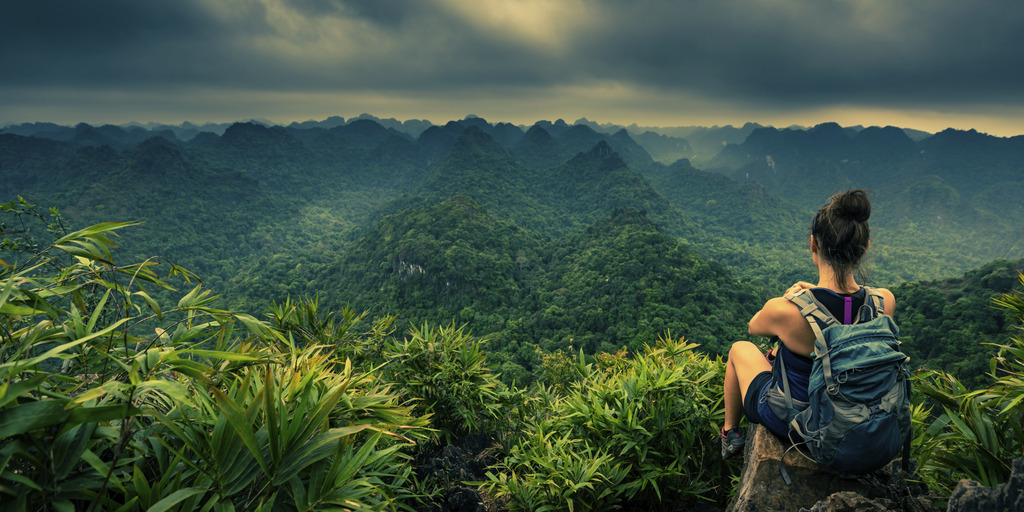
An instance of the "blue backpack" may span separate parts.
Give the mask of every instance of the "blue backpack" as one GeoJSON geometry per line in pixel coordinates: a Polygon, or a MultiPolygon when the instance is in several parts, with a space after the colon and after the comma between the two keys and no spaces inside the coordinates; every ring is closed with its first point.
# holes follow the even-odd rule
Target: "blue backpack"
{"type": "MultiPolygon", "coordinates": [[[[902,448],[904,471],[908,467],[911,430],[909,358],[900,351],[897,326],[891,317],[883,314],[883,299],[875,290],[865,287],[865,302],[849,326],[837,321],[808,289],[785,297],[800,308],[816,336],[813,364],[808,387],[808,402],[793,400],[782,357],[776,358],[773,370],[777,384],[769,390],[768,401],[776,415],[788,422],[790,439],[795,446],[802,445],[819,464],[845,477],[856,477],[883,467],[895,458],[902,448]]],[[[785,482],[791,483],[783,463],[782,472],[785,482]]]]}

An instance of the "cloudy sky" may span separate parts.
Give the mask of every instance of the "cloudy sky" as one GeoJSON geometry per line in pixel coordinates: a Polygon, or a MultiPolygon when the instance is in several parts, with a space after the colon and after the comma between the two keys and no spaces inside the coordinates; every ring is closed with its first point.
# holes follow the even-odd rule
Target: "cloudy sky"
{"type": "Polygon", "coordinates": [[[0,14],[0,125],[33,121],[94,124],[135,122],[221,122],[259,118],[281,123],[369,113],[378,116],[444,122],[474,114],[489,120],[528,124],[538,120],[577,119],[647,126],[736,125],[749,121],[778,126],[836,121],[845,125],[892,125],[935,131],[948,127],[977,130],[1001,136],[1024,135],[1024,2],[1015,0],[194,0],[33,0],[7,2],[0,14]]]}

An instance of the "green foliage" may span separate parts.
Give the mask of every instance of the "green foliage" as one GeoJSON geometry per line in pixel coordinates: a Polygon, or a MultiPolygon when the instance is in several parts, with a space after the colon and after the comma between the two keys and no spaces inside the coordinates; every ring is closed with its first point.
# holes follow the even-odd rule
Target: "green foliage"
{"type": "Polygon", "coordinates": [[[357,368],[367,372],[382,363],[385,340],[394,333],[395,316],[383,316],[377,319],[365,330],[361,330],[361,324],[369,312],[357,313],[349,307],[343,307],[335,314],[334,310],[324,312],[318,296],[308,299],[295,301],[289,297],[279,304],[273,304],[269,317],[272,325],[299,346],[317,345],[330,347],[336,360],[347,360],[357,368]]]}
{"type": "MultiPolygon", "coordinates": [[[[159,304],[142,285],[171,289],[154,271],[154,262],[123,266],[113,264],[111,235],[129,223],[110,223],[93,226],[64,236],[37,254],[30,266],[7,264],[0,270],[0,494],[6,510],[306,510],[326,508],[398,508],[410,497],[408,456],[401,451],[425,438],[426,420],[415,416],[377,375],[355,369],[346,361],[334,359],[331,347],[310,344],[300,348],[287,343],[278,331],[250,316],[213,308],[214,297],[197,285],[171,306],[159,304]],[[56,271],[43,263],[61,257],[72,262],[56,271]]],[[[179,268],[172,267],[172,275],[190,277],[179,268]]]]}
{"type": "MultiPolygon", "coordinates": [[[[560,123],[496,142],[490,129],[434,131],[415,141],[367,121],[329,130],[294,130],[246,124],[186,143],[157,138],[98,148],[0,133],[0,192],[19,199],[0,206],[0,498],[18,508],[185,509],[352,507],[400,508],[413,499],[409,454],[425,440],[449,440],[468,433],[486,433],[505,443],[509,456],[488,485],[520,508],[654,505],[711,486],[715,457],[694,434],[720,421],[711,361],[688,350],[665,359],[647,345],[662,332],[684,332],[708,353],[724,352],[766,297],[763,290],[787,286],[811,271],[803,234],[812,209],[842,184],[876,186],[872,275],[881,283],[937,278],[1020,252],[1019,149],[991,138],[950,132],[918,146],[895,133],[866,130],[854,142],[831,126],[805,133],[758,130],[744,147],[724,151],[742,170],[735,181],[678,164],[653,164],[623,132],[610,137],[560,123]],[[139,264],[117,266],[111,253],[117,231],[137,223],[100,224],[68,235],[59,210],[42,211],[20,196],[59,205],[72,222],[84,226],[107,218],[142,219],[118,253],[139,264]],[[211,289],[226,290],[234,310],[269,307],[269,322],[214,306],[211,289]],[[394,337],[396,315],[415,326],[403,340],[394,337]],[[529,391],[502,386],[497,379],[528,385],[535,376],[540,385],[529,391]],[[200,270],[206,281],[174,264],[157,275],[169,261],[200,270]]],[[[988,305],[1014,285],[1012,264],[998,260],[962,278],[895,287],[902,339],[913,360],[939,371],[919,373],[919,386],[931,399],[914,410],[924,477],[947,488],[960,474],[992,483],[1004,478],[1007,454],[1019,451],[1021,347],[1018,329],[988,305]],[[1001,346],[993,364],[985,341],[1001,346]]],[[[1019,295],[1005,295],[999,304],[1020,312],[1019,295]]],[[[721,146],[719,134],[702,146],[721,146]]]]}
{"type": "Polygon", "coordinates": [[[761,282],[770,289],[785,288],[814,271],[809,256],[807,233],[813,209],[786,201],[770,192],[759,182],[738,182],[720,174],[696,169],[685,159],[668,166],[656,166],[645,171],[644,176],[678,208],[687,213],[700,228],[690,238],[691,243],[700,247],[706,255],[714,258],[729,268],[734,275],[761,282]]]}
{"type": "Polygon", "coordinates": [[[755,286],[735,280],[719,263],[702,259],[697,250],[661,230],[644,213],[632,208],[621,208],[583,232],[560,240],[544,240],[495,218],[466,196],[456,196],[438,204],[386,217],[336,266],[328,267],[319,281],[340,283],[323,294],[324,302],[336,304],[349,297],[358,309],[399,313],[413,323],[445,323],[456,319],[491,339],[488,349],[495,367],[506,373],[505,383],[529,384],[530,376],[536,374],[537,346],[548,352],[581,350],[588,355],[625,348],[635,352],[665,331],[684,332],[701,341],[704,350],[723,353],[732,341],[744,335],[743,326],[762,302],[755,286]]]}
{"type": "MultiPolygon", "coordinates": [[[[509,125],[498,127],[478,119],[427,130],[416,140],[368,120],[330,127],[267,127],[254,123],[238,123],[219,136],[208,133],[185,143],[167,135],[139,138],[146,131],[62,141],[0,133],[1,193],[60,205],[70,221],[83,226],[110,218],[144,220],[120,251],[131,262],[155,255],[198,272],[207,288],[223,291],[228,308],[260,312],[283,297],[321,297],[324,308],[341,312],[342,306],[400,317],[414,324],[459,322],[491,340],[492,363],[507,382],[526,383],[535,370],[534,348],[584,350],[587,354],[638,348],[664,330],[684,332],[710,352],[722,352],[742,333],[742,324],[769,294],[813,272],[806,250],[806,230],[811,211],[844,183],[874,188],[872,278],[880,285],[946,276],[997,257],[1015,257],[1021,250],[1020,214],[1013,193],[1020,189],[1018,144],[972,133],[943,133],[927,143],[911,141],[896,128],[845,130],[829,124],[810,130],[739,129],[685,130],[697,155],[722,148],[722,166],[738,170],[733,176],[696,169],[683,160],[667,166],[653,162],[624,130],[610,137],[585,126],[541,122],[526,134],[509,125]],[[583,233],[606,228],[608,214],[631,209],[641,213],[668,241],[679,240],[695,258],[647,235],[614,236],[596,243],[583,233]],[[649,263],[665,249],[696,268],[665,269],[649,263]],[[659,248],[644,251],[645,239],[659,248]],[[601,258],[622,256],[605,266],[601,258]]],[[[984,353],[935,361],[969,382],[984,368],[984,353]]],[[[932,346],[964,346],[984,323],[970,322],[932,346]]],[[[176,299],[168,290],[148,290],[160,304],[176,299]]],[[[98,132],[82,125],[79,135],[98,132]]]]}
{"type": "Polygon", "coordinates": [[[557,394],[563,394],[569,390],[571,386],[587,376],[589,371],[584,353],[580,350],[577,357],[572,357],[559,349],[552,352],[544,352],[538,347],[537,354],[541,361],[538,370],[539,375],[537,379],[538,384],[546,387],[557,394]]]}
{"type": "Polygon", "coordinates": [[[338,282],[337,287],[322,291],[325,302],[338,304],[350,301],[362,309],[400,313],[411,322],[447,323],[458,316],[471,325],[475,332],[491,333],[503,329],[505,314],[523,314],[508,311],[516,300],[524,297],[528,275],[540,265],[540,244],[535,235],[495,218],[467,196],[454,196],[440,203],[386,217],[335,265],[324,267],[320,280],[338,282]]]}
{"type": "MultiPolygon", "coordinates": [[[[993,486],[1004,482],[1010,477],[1012,461],[1021,455],[1024,444],[1024,335],[1020,334],[1024,326],[1024,292],[1018,290],[1001,296],[995,300],[996,305],[1006,310],[1015,323],[1016,333],[1008,344],[998,346],[998,352],[990,361],[990,382],[987,387],[971,390],[955,377],[944,371],[929,371],[920,373],[914,386],[935,402],[935,415],[928,424],[918,454],[921,474],[934,486],[948,493],[958,479],[964,477],[979,481],[986,486],[993,486]]],[[[1018,273],[1019,282],[1024,286],[1024,273],[1018,273]]]]}
{"type": "Polygon", "coordinates": [[[588,355],[625,349],[636,352],[664,331],[686,332],[691,339],[700,340],[703,350],[725,354],[732,341],[745,336],[743,327],[762,302],[754,286],[737,281],[720,263],[702,258],[696,249],[663,232],[642,212],[632,208],[621,208],[581,233],[561,242],[553,251],[538,299],[539,305],[528,326],[543,348],[550,351],[569,346],[580,347],[588,355]]]}
{"type": "Polygon", "coordinates": [[[564,395],[551,395],[552,391],[541,391],[551,406],[540,408],[523,433],[511,440],[506,457],[488,476],[487,488],[497,497],[507,499],[510,510],[589,510],[627,507],[649,510],[697,497],[707,498],[716,490],[713,483],[721,464],[712,425],[719,423],[723,417],[720,386],[725,371],[720,359],[711,359],[694,351],[695,345],[665,336],[631,360],[620,356],[618,361],[605,361],[597,368],[590,364],[580,366],[581,376],[564,395]]]}
{"type": "Polygon", "coordinates": [[[896,317],[900,326],[900,337],[903,348],[915,365],[948,372],[970,389],[985,386],[989,383],[989,360],[992,355],[991,344],[1006,344],[1015,329],[1013,322],[1007,321],[1005,314],[993,306],[993,300],[1002,295],[1021,288],[1016,279],[1017,269],[1024,267],[1024,261],[1010,262],[1003,260],[996,260],[960,277],[936,281],[904,284],[892,289],[897,298],[896,317]]]}
{"type": "Polygon", "coordinates": [[[382,357],[386,362],[381,371],[398,389],[406,400],[414,401],[417,414],[430,414],[431,425],[446,443],[468,434],[493,432],[498,424],[502,385],[486,366],[482,340],[465,332],[464,327],[446,326],[440,327],[425,325],[409,329],[408,336],[400,340],[391,338],[384,345],[382,357]]]}
{"type": "MultiPolygon", "coordinates": [[[[39,211],[38,205],[32,204],[20,196],[16,200],[12,200],[7,203],[0,203],[0,210],[4,215],[0,223],[0,251],[15,253],[33,254],[44,249],[36,239],[34,231],[38,231],[38,224],[43,224],[50,238],[54,239],[66,234],[66,230],[63,224],[63,220],[58,209],[54,207],[49,209],[49,218],[39,211]]],[[[1,258],[0,264],[7,265],[1,258]]]]}

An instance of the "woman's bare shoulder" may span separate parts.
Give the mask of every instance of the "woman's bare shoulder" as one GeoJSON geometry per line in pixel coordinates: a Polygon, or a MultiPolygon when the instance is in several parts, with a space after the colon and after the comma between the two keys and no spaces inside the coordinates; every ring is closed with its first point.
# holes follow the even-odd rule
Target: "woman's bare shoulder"
{"type": "Polygon", "coordinates": [[[771,336],[783,336],[789,329],[790,324],[801,317],[799,310],[796,305],[783,297],[777,297],[768,300],[759,312],[751,319],[748,331],[753,335],[770,337],[771,336]]]}

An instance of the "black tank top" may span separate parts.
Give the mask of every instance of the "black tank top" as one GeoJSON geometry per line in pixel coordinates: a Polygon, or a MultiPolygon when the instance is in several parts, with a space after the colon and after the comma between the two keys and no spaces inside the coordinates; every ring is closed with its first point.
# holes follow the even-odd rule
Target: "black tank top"
{"type": "Polygon", "coordinates": [[[866,295],[864,288],[861,288],[857,291],[853,293],[838,293],[826,288],[812,288],[811,292],[814,296],[828,311],[839,323],[846,325],[852,324],[861,306],[865,303],[866,295]]]}

